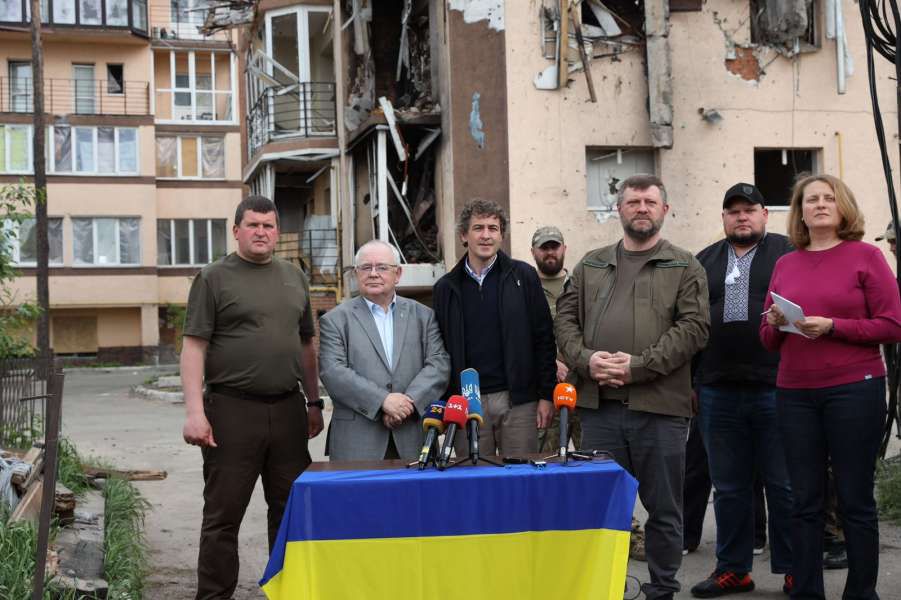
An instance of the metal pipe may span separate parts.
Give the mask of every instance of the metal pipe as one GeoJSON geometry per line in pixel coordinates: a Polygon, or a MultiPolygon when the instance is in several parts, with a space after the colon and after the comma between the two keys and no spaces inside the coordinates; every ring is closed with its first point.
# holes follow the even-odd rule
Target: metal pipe
{"type": "Polygon", "coordinates": [[[834,0],[835,12],[836,53],[837,61],[837,88],[838,94],[845,94],[847,89],[846,83],[845,60],[845,41],[844,22],[842,8],[842,0],[834,0]]]}

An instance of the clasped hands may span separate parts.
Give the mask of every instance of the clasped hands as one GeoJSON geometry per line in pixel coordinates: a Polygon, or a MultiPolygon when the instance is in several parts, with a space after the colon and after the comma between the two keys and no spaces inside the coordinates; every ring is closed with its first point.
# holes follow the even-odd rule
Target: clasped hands
{"type": "Polygon", "coordinates": [[[613,353],[602,351],[596,351],[589,359],[589,372],[591,377],[601,385],[618,388],[631,382],[631,370],[630,366],[632,355],[620,351],[613,353]]]}
{"type": "Polygon", "coordinates": [[[403,422],[415,412],[415,406],[412,399],[404,393],[391,393],[387,395],[382,404],[382,420],[384,425],[390,429],[394,429],[401,425],[403,422]]]}
{"type": "MultiPolygon", "coordinates": [[[[811,339],[815,339],[830,332],[833,328],[834,324],[832,319],[819,316],[809,316],[804,319],[795,322],[794,326],[806,336],[811,339]]],[[[770,326],[777,327],[788,325],[788,322],[778,305],[773,304],[766,314],[767,322],[770,326]]]]}

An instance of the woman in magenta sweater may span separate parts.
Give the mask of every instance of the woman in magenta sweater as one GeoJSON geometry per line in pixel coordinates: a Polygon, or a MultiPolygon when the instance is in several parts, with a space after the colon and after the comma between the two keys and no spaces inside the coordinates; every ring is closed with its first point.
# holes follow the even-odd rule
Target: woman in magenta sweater
{"type": "Polygon", "coordinates": [[[820,174],[798,181],[792,193],[787,234],[798,251],[783,255],[776,264],[769,289],[801,306],[806,318],[794,324],[804,335],[781,331],[779,327],[787,324],[783,313],[767,297],[760,335],[764,347],[781,354],[777,380],[777,399],[780,423],[794,499],[792,542],[793,564],[792,598],[824,599],[822,567],[825,482],[827,460],[832,465],[847,546],[849,568],[843,599],[878,600],[876,589],[879,550],[877,512],[873,491],[875,466],[886,413],[885,392],[885,369],[878,345],[901,340],[901,299],[895,278],[879,248],[860,241],[864,233],[864,219],[849,188],[836,177],[820,174]]]}

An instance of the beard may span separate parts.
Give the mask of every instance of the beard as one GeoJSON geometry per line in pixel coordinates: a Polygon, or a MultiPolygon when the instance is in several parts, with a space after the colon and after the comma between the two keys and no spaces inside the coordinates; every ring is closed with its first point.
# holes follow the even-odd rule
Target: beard
{"type": "Polygon", "coordinates": [[[552,277],[559,274],[563,267],[563,260],[558,260],[555,258],[546,258],[545,260],[537,263],[538,270],[545,276],[552,277]]]}
{"type": "Polygon", "coordinates": [[[751,246],[757,244],[762,238],[764,234],[764,231],[756,232],[752,231],[748,233],[733,233],[726,236],[728,241],[739,246],[751,246]]]}
{"type": "Polygon", "coordinates": [[[645,241],[651,238],[660,231],[662,225],[663,219],[656,220],[652,218],[647,219],[651,223],[650,227],[643,229],[637,229],[633,223],[636,219],[629,221],[621,216],[621,222],[625,233],[631,238],[638,241],[645,241]]]}

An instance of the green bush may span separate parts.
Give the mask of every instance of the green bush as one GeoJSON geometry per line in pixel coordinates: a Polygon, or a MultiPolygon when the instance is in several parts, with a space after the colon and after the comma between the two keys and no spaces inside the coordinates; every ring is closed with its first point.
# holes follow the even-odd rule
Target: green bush
{"type": "Polygon", "coordinates": [[[147,570],[147,548],[143,532],[144,516],[150,506],[132,483],[122,479],[109,479],[105,487],[105,566],[107,580],[110,586],[109,595],[110,600],[137,600],[143,597],[143,588],[147,570]]]}
{"type": "Polygon", "coordinates": [[[883,461],[878,465],[876,482],[877,500],[881,516],[897,524],[901,524],[901,456],[883,461]]]}

